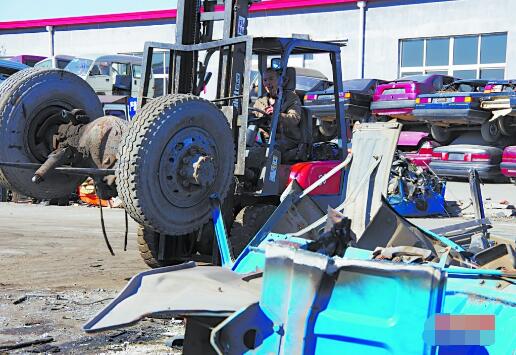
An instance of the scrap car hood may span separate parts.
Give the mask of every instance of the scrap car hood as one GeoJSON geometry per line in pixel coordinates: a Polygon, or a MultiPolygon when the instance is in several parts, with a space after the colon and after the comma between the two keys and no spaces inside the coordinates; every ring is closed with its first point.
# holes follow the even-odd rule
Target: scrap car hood
{"type": "Polygon", "coordinates": [[[259,275],[240,275],[226,268],[215,266],[197,266],[193,261],[184,264],[151,270],[137,274],[114,300],[84,325],[83,329],[87,332],[92,332],[123,327],[134,323],[147,316],[166,316],[170,317],[182,315],[214,315],[227,316],[240,309],[258,301],[261,287],[261,277],[254,277],[259,275]]]}

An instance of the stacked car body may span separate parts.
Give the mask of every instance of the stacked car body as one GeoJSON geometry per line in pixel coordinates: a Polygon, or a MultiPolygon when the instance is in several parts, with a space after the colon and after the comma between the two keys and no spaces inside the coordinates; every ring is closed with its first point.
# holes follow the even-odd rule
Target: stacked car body
{"type": "MultiPolygon", "coordinates": [[[[379,79],[360,79],[344,81],[344,92],[339,94],[339,100],[345,103],[345,113],[351,122],[364,122],[394,119],[401,121],[409,130],[401,134],[398,146],[403,155],[419,166],[425,169],[429,167],[438,174],[448,177],[467,177],[471,168],[478,170],[482,178],[503,181],[506,177],[515,178],[516,170],[512,167],[514,151],[510,146],[516,145],[516,80],[494,80],[476,79],[464,80],[441,74],[423,74],[404,77],[391,82],[387,82],[379,79]]],[[[304,105],[314,120],[314,135],[320,135],[336,129],[335,124],[334,95],[327,91],[309,92],[305,95],[304,105]]]]}
{"type": "Polygon", "coordinates": [[[400,119],[404,121],[414,121],[415,119],[412,113],[415,107],[417,97],[422,94],[433,93],[442,88],[453,81],[451,77],[439,74],[430,74],[426,75],[417,75],[404,77],[390,83],[383,84],[378,86],[373,97],[373,101],[371,105],[371,110],[373,114],[379,117],[392,117],[400,119]]]}

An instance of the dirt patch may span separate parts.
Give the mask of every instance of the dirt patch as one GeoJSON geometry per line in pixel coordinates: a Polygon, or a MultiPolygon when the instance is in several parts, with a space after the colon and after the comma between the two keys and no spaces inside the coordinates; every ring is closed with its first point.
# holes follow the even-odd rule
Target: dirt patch
{"type": "Polygon", "coordinates": [[[109,209],[104,212],[110,241],[117,253],[113,258],[105,247],[101,232],[98,209],[83,207],[62,207],[0,203],[0,282],[0,354],[6,351],[5,346],[35,340],[53,338],[50,342],[8,351],[11,353],[50,353],[54,352],[76,354],[135,354],[180,353],[181,350],[165,346],[165,341],[172,336],[180,335],[185,331],[181,322],[159,319],[147,319],[130,328],[86,335],[81,326],[112,300],[134,274],[148,269],[137,252],[135,224],[130,222],[128,251],[123,252],[124,218],[123,210],[109,209]]]}

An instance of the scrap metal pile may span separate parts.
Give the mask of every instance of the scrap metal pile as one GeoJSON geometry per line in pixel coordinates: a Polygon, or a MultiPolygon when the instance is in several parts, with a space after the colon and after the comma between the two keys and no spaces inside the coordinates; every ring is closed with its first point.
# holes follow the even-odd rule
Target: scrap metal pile
{"type": "Polygon", "coordinates": [[[406,217],[412,217],[438,215],[446,215],[445,202],[445,191],[446,183],[434,174],[417,166],[409,161],[406,157],[402,156],[400,152],[396,152],[391,170],[391,176],[388,188],[388,201],[399,213],[406,217]]]}
{"type": "MultiPolygon", "coordinates": [[[[186,321],[184,353],[240,354],[249,352],[285,354],[290,353],[374,353],[381,349],[389,349],[392,354],[430,354],[452,350],[448,346],[465,345],[494,354],[510,353],[516,344],[516,337],[510,325],[516,308],[516,256],[513,243],[489,237],[489,221],[483,219],[431,231],[414,225],[395,211],[382,196],[387,187],[399,126],[363,125],[354,135],[355,154],[302,192],[293,181],[284,194],[280,205],[240,255],[234,261],[220,215],[215,221],[219,248],[225,267],[199,266],[192,262],[137,274],[117,298],[83,327],[88,332],[127,326],[146,316],[184,317],[186,321]],[[451,316],[468,315],[496,317],[496,329],[486,328],[491,337],[470,339],[437,336],[439,329],[431,327],[432,319],[443,314],[451,316]],[[313,209],[309,192],[342,168],[348,176],[348,193],[345,202],[325,214],[313,209]],[[274,233],[303,217],[308,224],[296,233],[274,233]]],[[[469,328],[463,326],[456,331],[469,332],[469,328]]]]}

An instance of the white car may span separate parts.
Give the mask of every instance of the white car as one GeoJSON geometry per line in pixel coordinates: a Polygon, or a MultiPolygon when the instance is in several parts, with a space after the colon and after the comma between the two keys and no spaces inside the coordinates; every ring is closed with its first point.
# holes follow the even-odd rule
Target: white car
{"type": "Polygon", "coordinates": [[[34,65],[34,67],[46,69],[64,69],[74,58],[73,56],[65,55],[54,55],[56,56],[49,57],[38,62],[34,65]]]}
{"type": "MultiPolygon", "coordinates": [[[[119,95],[137,97],[141,80],[142,68],[142,57],[125,55],[106,55],[97,57],[83,58],[74,58],[65,68],[65,69],[79,76],[88,82],[98,95],[119,95]]],[[[153,97],[154,92],[153,87],[155,82],[151,77],[149,92],[149,96],[153,97]]]]}

